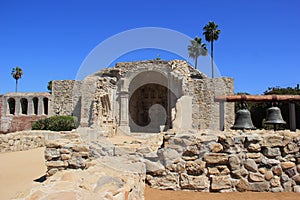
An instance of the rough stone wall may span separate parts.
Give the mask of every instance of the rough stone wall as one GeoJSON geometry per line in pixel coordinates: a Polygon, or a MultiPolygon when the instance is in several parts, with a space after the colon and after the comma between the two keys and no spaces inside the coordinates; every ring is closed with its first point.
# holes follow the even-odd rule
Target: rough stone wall
{"type": "Polygon", "coordinates": [[[29,130],[31,130],[31,128],[34,122],[38,121],[38,120],[46,118],[48,116],[35,116],[31,115],[33,116],[10,116],[2,117],[3,129],[4,133],[10,133],[18,131],[29,130]]]}
{"type": "Polygon", "coordinates": [[[159,149],[157,153],[148,153],[144,154],[147,172],[146,182],[152,187],[161,189],[184,190],[190,190],[210,192],[233,192],[237,191],[242,192],[248,191],[259,192],[300,192],[300,132],[294,133],[286,131],[279,132],[267,131],[256,131],[246,134],[242,132],[213,132],[209,131],[193,134],[165,135],[164,144],[164,148],[159,149]]]}
{"type": "MultiPolygon", "coordinates": [[[[233,84],[234,86],[233,79],[229,78],[217,78],[213,79],[197,79],[190,83],[192,89],[193,99],[193,128],[198,129],[210,129],[217,130],[220,128],[219,117],[219,103],[214,102],[214,97],[220,95],[233,95],[234,91],[233,84]]],[[[233,125],[234,119],[234,103],[225,103],[225,121],[224,123],[225,129],[229,129],[233,125]]]]}
{"type": "Polygon", "coordinates": [[[0,95],[0,134],[3,133],[2,128],[2,115],[3,109],[2,111],[3,107],[2,105],[3,103],[3,95],[0,95]]]}
{"type": "Polygon", "coordinates": [[[75,80],[64,80],[62,81],[53,81],[52,84],[52,98],[51,115],[69,115],[69,116],[73,115],[74,107],[73,100],[75,80]]]}
{"type": "Polygon", "coordinates": [[[83,144],[80,140],[78,133],[68,133],[66,134],[60,134],[59,140],[55,139],[56,140],[47,140],[45,144],[46,148],[45,153],[45,157],[47,169],[46,175],[50,176],[61,170],[70,169],[84,169],[88,160],[89,156],[89,150],[88,146],[83,144]]]}
{"type": "Polygon", "coordinates": [[[45,139],[44,135],[39,133],[23,132],[15,132],[17,133],[13,133],[2,135],[0,135],[0,152],[6,152],[23,151],[40,147],[43,147],[45,143],[45,139]]]}

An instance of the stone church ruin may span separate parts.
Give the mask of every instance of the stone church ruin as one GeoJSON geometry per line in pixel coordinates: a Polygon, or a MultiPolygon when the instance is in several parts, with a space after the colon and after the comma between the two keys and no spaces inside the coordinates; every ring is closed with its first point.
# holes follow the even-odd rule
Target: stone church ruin
{"type": "MultiPolygon", "coordinates": [[[[57,115],[70,115],[78,117],[78,127],[91,127],[96,130],[100,130],[113,135],[119,131],[126,134],[137,132],[147,132],[156,133],[170,129],[186,130],[193,129],[219,129],[220,125],[219,118],[219,110],[218,103],[213,102],[216,95],[233,95],[233,79],[224,77],[211,79],[204,74],[190,66],[187,62],[178,60],[168,61],[164,61],[148,60],[150,61],[128,62],[117,63],[113,68],[106,68],[86,77],[85,79],[80,81],[70,80],[61,80],[52,82],[52,94],[44,93],[12,93],[1,96],[1,132],[6,132],[18,130],[27,129],[31,126],[33,119],[37,120],[42,117],[57,115]],[[20,117],[26,122],[26,126],[18,127],[19,122],[13,125],[7,125],[8,119],[17,121],[20,117]],[[11,126],[17,126],[12,129],[11,126]]],[[[234,110],[233,103],[225,103],[225,116],[224,129],[230,128],[234,119],[234,110]]]]}

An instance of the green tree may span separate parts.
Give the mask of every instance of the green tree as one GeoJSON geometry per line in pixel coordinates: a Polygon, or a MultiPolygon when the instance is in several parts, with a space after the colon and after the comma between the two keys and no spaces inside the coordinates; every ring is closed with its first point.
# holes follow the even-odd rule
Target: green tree
{"type": "Polygon", "coordinates": [[[52,81],[49,81],[47,86],[47,90],[48,88],[50,95],[52,92],[52,81]]]}
{"type": "Polygon", "coordinates": [[[18,89],[18,80],[22,77],[23,73],[22,69],[18,67],[14,68],[13,67],[11,74],[16,81],[16,86],[15,90],[17,93],[18,89]]]}
{"type": "Polygon", "coordinates": [[[211,57],[212,73],[212,78],[214,78],[214,68],[213,61],[214,63],[213,54],[213,44],[215,40],[218,40],[220,32],[222,32],[218,29],[218,25],[216,24],[212,21],[211,20],[208,24],[203,27],[203,35],[205,36],[205,40],[211,43],[211,57]]]}
{"type": "Polygon", "coordinates": [[[197,61],[199,56],[205,56],[207,55],[207,51],[206,44],[202,43],[202,39],[197,37],[195,37],[194,40],[189,41],[192,43],[188,46],[188,50],[189,56],[190,57],[195,60],[195,69],[197,69],[197,61]]]}

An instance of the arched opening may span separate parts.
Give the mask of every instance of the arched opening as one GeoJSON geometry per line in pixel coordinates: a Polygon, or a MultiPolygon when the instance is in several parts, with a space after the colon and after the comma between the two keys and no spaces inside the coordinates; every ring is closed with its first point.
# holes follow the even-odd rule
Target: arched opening
{"type": "Polygon", "coordinates": [[[33,105],[33,113],[36,115],[38,115],[38,101],[39,101],[37,97],[35,97],[32,99],[33,105]]]}
{"type": "Polygon", "coordinates": [[[48,115],[48,100],[49,102],[48,98],[44,97],[46,98],[43,98],[44,112],[45,115],[48,115]]]}
{"type": "Polygon", "coordinates": [[[162,128],[164,130],[171,128],[171,111],[175,106],[176,101],[176,97],[168,88],[164,86],[159,84],[149,83],[137,88],[131,96],[129,103],[129,109],[130,119],[129,123],[131,132],[160,132],[162,128]]]}
{"type": "Polygon", "coordinates": [[[27,115],[28,113],[28,100],[24,98],[21,98],[20,102],[21,106],[21,114],[27,115]]]}
{"type": "Polygon", "coordinates": [[[9,98],[7,102],[8,102],[8,107],[9,111],[8,109],[9,113],[10,114],[14,115],[15,113],[15,108],[16,102],[14,98],[9,98]]]}

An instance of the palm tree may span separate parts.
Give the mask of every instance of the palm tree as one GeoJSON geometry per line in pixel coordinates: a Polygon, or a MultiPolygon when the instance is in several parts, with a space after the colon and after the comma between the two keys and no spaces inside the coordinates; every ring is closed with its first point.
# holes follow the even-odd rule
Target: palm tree
{"type": "Polygon", "coordinates": [[[202,39],[201,38],[195,37],[194,40],[191,40],[191,45],[188,46],[188,49],[189,57],[193,58],[195,61],[195,69],[197,69],[197,61],[199,56],[206,56],[207,54],[206,44],[202,43],[202,39]]]}
{"type": "Polygon", "coordinates": [[[16,81],[16,93],[18,89],[18,79],[20,79],[22,77],[23,73],[22,69],[18,67],[14,68],[13,67],[11,74],[16,81]]]}
{"type": "Polygon", "coordinates": [[[207,41],[211,43],[211,57],[212,73],[212,78],[214,78],[214,74],[213,57],[213,44],[214,40],[218,40],[220,32],[222,32],[218,29],[218,25],[216,24],[212,21],[211,20],[208,24],[203,27],[203,35],[205,35],[206,42],[207,41]]]}

